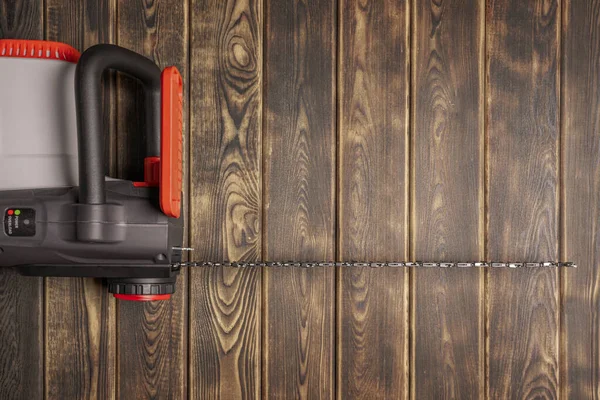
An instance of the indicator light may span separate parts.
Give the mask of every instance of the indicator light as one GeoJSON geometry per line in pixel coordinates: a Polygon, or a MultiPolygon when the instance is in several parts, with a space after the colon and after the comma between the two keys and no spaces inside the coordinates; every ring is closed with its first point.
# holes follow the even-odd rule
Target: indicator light
{"type": "Polygon", "coordinates": [[[14,213],[17,217],[18,216],[21,214],[21,211],[19,210],[15,210],[14,213]]]}
{"type": "Polygon", "coordinates": [[[14,214],[14,211],[12,210],[8,210],[7,213],[10,217],[11,216],[14,214]]]}

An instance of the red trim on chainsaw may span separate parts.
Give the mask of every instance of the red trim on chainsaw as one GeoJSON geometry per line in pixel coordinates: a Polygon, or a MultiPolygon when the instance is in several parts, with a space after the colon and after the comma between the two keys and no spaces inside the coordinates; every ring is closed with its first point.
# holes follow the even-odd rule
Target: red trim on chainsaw
{"type": "Polygon", "coordinates": [[[134,187],[159,187],[160,207],[164,214],[173,218],[180,218],[181,206],[183,147],[183,80],[176,67],[167,67],[161,74],[161,157],[147,157],[144,162],[144,182],[133,182],[134,187]]]}
{"type": "Polygon", "coordinates": [[[158,187],[160,182],[160,157],[146,157],[144,161],[144,182],[133,182],[134,187],[158,187]]]}
{"type": "Polygon", "coordinates": [[[153,301],[170,300],[172,294],[152,295],[143,295],[123,294],[114,294],[113,296],[117,299],[121,300],[130,301],[140,301],[142,302],[153,301]]]}
{"type": "Polygon", "coordinates": [[[77,63],[80,57],[80,53],[74,48],[66,44],[57,42],[37,40],[27,40],[5,39],[0,39],[0,57],[32,58],[43,59],[51,59],[77,63]]]}
{"type": "Polygon", "coordinates": [[[160,200],[161,209],[166,215],[175,218],[180,218],[181,206],[183,146],[183,80],[176,67],[168,67],[163,70],[161,77],[161,91],[162,95],[161,112],[161,149],[160,200]]]}

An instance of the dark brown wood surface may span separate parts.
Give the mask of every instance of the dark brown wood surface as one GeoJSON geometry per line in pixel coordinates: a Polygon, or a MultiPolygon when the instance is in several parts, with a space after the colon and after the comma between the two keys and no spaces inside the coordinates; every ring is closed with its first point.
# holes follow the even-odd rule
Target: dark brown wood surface
{"type": "MultiPolygon", "coordinates": [[[[488,173],[487,256],[492,259],[533,261],[558,259],[559,203],[559,40],[561,15],[560,4],[555,0],[532,3],[515,0],[494,0],[487,3],[487,107],[488,173]]],[[[490,398],[537,398],[554,399],[558,397],[559,373],[559,290],[557,269],[534,269],[511,270],[489,270],[488,279],[488,365],[490,398]]]]}
{"type": "MultiPolygon", "coordinates": [[[[264,73],[264,219],[263,256],[268,260],[326,260],[335,258],[335,203],[336,105],[335,101],[336,41],[336,2],[302,1],[282,3],[270,0],[265,0],[264,73]]],[[[265,270],[263,277],[263,395],[268,398],[332,398],[335,386],[335,269],[295,269],[281,268],[265,270]]]]}
{"type": "MultiPolygon", "coordinates": [[[[262,113],[262,2],[253,0],[215,0],[192,5],[192,20],[205,22],[192,25],[191,75],[195,77],[191,82],[191,179],[191,219],[195,222],[190,228],[195,258],[215,260],[259,260],[261,256],[262,208],[261,149],[262,113]]],[[[190,373],[198,383],[190,387],[190,397],[194,399],[210,399],[259,398],[261,391],[261,270],[256,268],[246,270],[220,268],[213,270],[191,270],[190,293],[190,373]]]]}
{"type": "MultiPolygon", "coordinates": [[[[183,270],[173,301],[143,304],[114,301],[99,279],[23,278],[11,270],[0,270],[0,399],[105,399],[410,398],[415,399],[600,398],[598,237],[600,193],[600,2],[571,0],[399,0],[276,1],[270,0],[0,1],[0,37],[60,40],[82,50],[96,43],[116,43],[152,58],[161,68],[175,64],[185,79],[186,196],[187,242],[194,249],[191,258],[219,260],[474,260],[576,260],[578,270],[491,270],[311,269],[183,270]]],[[[136,82],[121,74],[105,74],[104,112],[107,172],[116,177],[141,179],[144,153],[141,94],[136,82]]]]}
{"type": "MultiPolygon", "coordinates": [[[[368,2],[345,0],[340,3],[340,58],[338,62],[339,80],[339,147],[338,170],[339,183],[338,234],[338,252],[340,260],[395,260],[408,258],[408,170],[410,15],[408,4],[397,2],[368,2]]],[[[409,357],[408,312],[408,272],[402,269],[359,269],[339,271],[338,283],[337,374],[338,398],[408,398],[409,357]]]]}
{"type": "Polygon", "coordinates": [[[600,294],[598,290],[600,283],[599,267],[600,245],[598,241],[600,217],[600,168],[600,53],[600,0],[583,1],[566,0],[563,4],[562,44],[563,48],[561,105],[562,111],[562,140],[563,148],[562,193],[564,222],[562,226],[562,257],[576,259],[581,267],[577,270],[561,273],[562,289],[561,318],[562,322],[561,349],[561,399],[596,399],[600,397],[600,294]]]}
{"type": "MultiPolygon", "coordinates": [[[[412,234],[411,255],[416,259],[426,261],[483,259],[484,235],[484,125],[484,1],[474,0],[460,2],[423,0],[415,3],[413,26],[413,40],[412,155],[411,172],[413,176],[411,218],[412,234]]],[[[484,398],[484,290],[483,271],[452,269],[440,271],[424,269],[413,272],[411,329],[413,352],[412,396],[416,399],[451,399],[484,398]]]]}

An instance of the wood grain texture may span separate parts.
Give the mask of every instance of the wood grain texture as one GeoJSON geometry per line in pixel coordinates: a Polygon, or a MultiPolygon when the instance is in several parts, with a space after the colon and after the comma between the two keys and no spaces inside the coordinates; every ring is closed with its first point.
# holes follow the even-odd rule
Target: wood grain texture
{"type": "Polygon", "coordinates": [[[564,271],[562,275],[562,319],[563,323],[561,357],[561,397],[567,399],[600,399],[600,270],[600,213],[598,207],[600,201],[600,0],[584,1],[568,0],[563,3],[563,49],[562,90],[563,178],[564,223],[563,258],[577,261],[579,268],[575,271],[564,271]]]}
{"type": "MultiPolygon", "coordinates": [[[[414,179],[412,199],[412,258],[425,261],[470,261],[483,259],[484,223],[484,105],[483,100],[484,78],[484,0],[470,0],[462,2],[419,0],[415,3],[413,26],[413,88],[412,171],[414,179]]],[[[412,399],[451,399],[484,398],[484,284],[482,271],[476,269],[414,270],[412,297],[412,326],[413,350],[411,395],[412,399]]]]}
{"type": "Polygon", "coordinates": [[[115,395],[115,301],[100,280],[89,278],[55,278],[47,280],[46,291],[46,326],[45,391],[47,399],[113,399],[115,395]]]}
{"type": "MultiPolygon", "coordinates": [[[[177,290],[171,301],[146,303],[118,302],[117,334],[118,348],[118,372],[117,397],[123,399],[182,399],[187,397],[187,336],[188,332],[187,297],[187,272],[183,271],[178,278],[177,290]]],[[[118,44],[151,58],[161,69],[171,65],[176,66],[184,78],[184,98],[187,98],[189,84],[188,73],[188,0],[160,0],[152,2],[118,2],[118,44]]],[[[142,122],[143,108],[141,90],[131,79],[120,75],[118,79],[118,95],[119,173],[131,179],[138,178],[142,169],[145,146],[140,144],[144,127],[142,122]]],[[[187,134],[187,123],[184,122],[184,136],[187,134]]],[[[183,117],[186,122],[187,111],[183,117]]]]}
{"type": "MultiPolygon", "coordinates": [[[[43,371],[44,353],[44,326],[43,317],[44,286],[42,278],[24,277],[11,269],[0,267],[0,399],[38,399],[43,397],[44,385],[43,371]]],[[[0,38],[43,39],[43,1],[4,1],[0,2],[0,38]]]]}
{"type": "MultiPolygon", "coordinates": [[[[116,312],[115,301],[101,280],[88,278],[48,278],[46,282],[45,325],[46,354],[45,361],[45,396],[50,399],[113,399],[115,394],[116,349],[115,334],[116,312]]],[[[111,0],[98,2],[73,2],[61,0],[47,0],[45,4],[46,27],[46,39],[66,43],[82,51],[93,44],[114,42],[115,15],[116,5],[111,0]]],[[[105,98],[98,100],[104,102],[105,108],[104,119],[105,129],[109,132],[114,132],[113,125],[114,111],[112,94],[114,89],[110,74],[105,81],[105,98]]],[[[112,135],[108,134],[106,140],[110,140],[112,135]]]]}
{"type": "MultiPolygon", "coordinates": [[[[410,11],[408,2],[391,2],[343,0],[339,8],[339,35],[340,57],[338,61],[340,114],[338,174],[339,178],[338,247],[340,260],[408,260],[408,146],[409,112],[410,11]]],[[[408,272],[399,268],[383,269],[340,269],[338,278],[337,399],[366,398],[408,398],[408,272]]]]}
{"type": "MultiPolygon", "coordinates": [[[[335,235],[336,105],[335,101],[336,37],[336,2],[300,1],[289,2],[265,1],[264,133],[264,228],[263,255],[268,260],[332,260],[335,255],[335,235]]],[[[265,269],[263,276],[263,396],[267,398],[329,398],[334,397],[335,269],[265,269]]]]}
{"type": "Polygon", "coordinates": [[[43,372],[43,356],[44,348],[43,325],[43,278],[22,277],[14,270],[6,268],[0,268],[0,316],[2,323],[0,327],[0,388],[0,399],[35,399],[42,398],[44,385],[43,372]]]}
{"type": "Polygon", "coordinates": [[[43,6],[42,0],[35,1],[23,0],[0,0],[0,38],[5,39],[26,39],[39,40],[43,39],[44,34],[43,15],[44,17],[43,6]]]}
{"type": "MultiPolygon", "coordinates": [[[[599,254],[600,155],[600,0],[405,0],[395,1],[154,0],[134,1],[0,0],[0,38],[53,39],[68,42],[81,50],[97,42],[114,42],[150,57],[162,67],[175,63],[184,76],[189,119],[185,116],[191,184],[186,191],[191,204],[186,216],[195,259],[236,260],[273,259],[453,259],[572,260],[580,264],[577,270],[404,271],[397,270],[183,270],[175,299],[164,303],[116,303],[95,280],[25,278],[8,269],[0,269],[0,399],[100,399],[377,398],[600,399],[599,254]]],[[[109,73],[104,98],[108,171],[119,177],[141,179],[144,153],[141,91],[131,78],[109,73]]]]}
{"type": "MultiPolygon", "coordinates": [[[[254,0],[213,1],[194,3],[192,10],[192,21],[203,21],[192,26],[191,75],[195,77],[191,84],[192,119],[191,158],[192,169],[191,240],[195,260],[256,260],[261,258],[262,204],[261,161],[262,93],[262,2],[254,0]]],[[[261,313],[261,270],[257,268],[241,270],[233,268],[197,269],[191,271],[190,314],[191,321],[190,340],[190,397],[194,399],[252,399],[260,397],[261,389],[260,351],[261,313]]]]}
{"type": "MultiPolygon", "coordinates": [[[[559,78],[558,71],[560,4],[555,0],[541,2],[524,2],[517,0],[492,0],[487,3],[487,76],[488,180],[488,255],[490,259],[534,261],[555,260],[558,254],[559,78]]],[[[489,398],[534,398],[555,399],[558,395],[558,300],[557,271],[553,269],[523,270],[491,270],[488,277],[489,398]]]]}

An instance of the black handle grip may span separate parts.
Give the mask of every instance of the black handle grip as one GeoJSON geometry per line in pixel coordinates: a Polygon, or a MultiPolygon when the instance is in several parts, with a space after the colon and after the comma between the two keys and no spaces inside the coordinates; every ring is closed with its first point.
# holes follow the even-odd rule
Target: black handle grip
{"type": "Polygon", "coordinates": [[[77,117],[79,164],[79,184],[80,188],[79,203],[84,204],[101,205],[105,203],[104,150],[104,131],[102,113],[102,75],[105,70],[112,69],[127,73],[142,82],[144,92],[146,109],[145,113],[147,132],[147,156],[160,156],[161,71],[154,62],[141,55],[116,45],[100,44],[89,48],[81,56],[76,68],[75,84],[77,117]]]}

